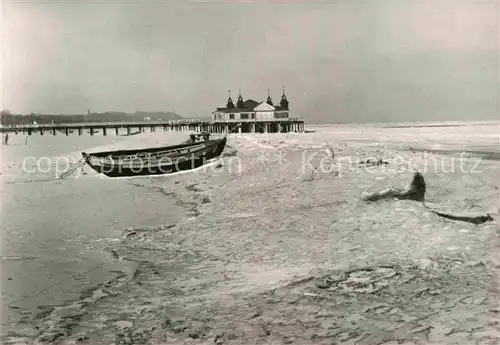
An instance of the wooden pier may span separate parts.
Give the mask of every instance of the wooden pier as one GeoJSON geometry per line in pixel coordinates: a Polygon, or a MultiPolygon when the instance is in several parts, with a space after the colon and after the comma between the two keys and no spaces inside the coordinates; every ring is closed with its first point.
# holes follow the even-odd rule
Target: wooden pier
{"type": "Polygon", "coordinates": [[[123,122],[62,123],[54,124],[29,124],[5,126],[0,127],[2,133],[10,132],[9,133],[33,135],[54,135],[61,134],[65,135],[76,134],[80,135],[87,134],[92,135],[101,134],[105,136],[109,134],[122,135],[129,135],[146,132],[166,131],[188,131],[218,133],[257,133],[304,132],[304,120],[299,118],[287,118],[285,119],[273,119],[264,121],[248,120],[211,121],[195,120],[157,121],[123,122]]]}

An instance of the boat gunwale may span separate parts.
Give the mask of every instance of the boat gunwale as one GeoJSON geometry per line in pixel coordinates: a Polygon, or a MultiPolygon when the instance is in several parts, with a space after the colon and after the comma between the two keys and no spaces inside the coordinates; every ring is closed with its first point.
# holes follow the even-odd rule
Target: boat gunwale
{"type": "MultiPolygon", "coordinates": [[[[176,162],[172,161],[167,162],[159,160],[152,161],[138,159],[136,164],[130,161],[124,164],[120,164],[117,160],[110,160],[104,163],[102,159],[107,156],[92,156],[92,154],[86,154],[82,152],[86,163],[95,171],[108,177],[117,177],[150,176],[170,174],[175,172],[193,169],[203,165],[212,159],[220,156],[227,142],[227,137],[201,142],[205,144],[210,143],[202,149],[190,152],[191,153],[177,155],[176,162]],[[93,163],[92,158],[101,158],[100,163],[93,163]],[[191,161],[191,168],[188,167],[189,161],[191,161]],[[181,161],[178,160],[182,158],[188,158],[181,161]],[[168,168],[168,171],[163,171],[168,168]]],[[[169,147],[189,147],[194,143],[190,143],[186,145],[175,145],[169,147]]],[[[150,150],[133,150],[133,152],[143,151],[152,151],[150,150]]],[[[175,157],[170,156],[169,158],[175,160],[175,157]]],[[[109,156],[109,152],[104,153],[109,156]]],[[[194,144],[201,144],[199,142],[194,144]]]]}
{"type": "MultiPolygon", "coordinates": [[[[154,148],[134,149],[124,150],[106,151],[96,152],[92,153],[82,152],[82,156],[90,158],[91,156],[98,157],[119,156],[133,156],[140,153],[151,153],[166,152],[172,150],[190,147],[191,146],[196,146],[202,144],[205,146],[199,150],[203,150],[208,147],[216,145],[224,139],[214,139],[202,142],[188,143],[158,147],[154,148]]],[[[192,151],[197,152],[198,151],[192,151]]]]}
{"type": "MultiPolygon", "coordinates": [[[[187,160],[200,159],[207,151],[207,147],[193,151],[185,153],[171,155],[163,155],[160,157],[143,157],[145,158],[137,157],[129,159],[112,158],[111,162],[107,161],[103,161],[108,157],[93,157],[100,160],[98,163],[93,163],[93,165],[106,166],[114,166],[119,165],[123,166],[130,165],[155,165],[159,166],[164,165],[170,165],[175,164],[173,161],[183,158],[187,160]],[[166,158],[169,161],[165,161],[166,158]]],[[[90,160],[93,158],[89,155],[88,160],[90,160]]]]}
{"type": "MultiPolygon", "coordinates": [[[[166,151],[153,152],[149,152],[146,154],[141,154],[141,156],[137,153],[133,155],[125,155],[115,156],[111,155],[111,159],[115,161],[119,161],[142,160],[147,160],[162,159],[165,157],[170,157],[170,158],[183,156],[198,152],[203,151],[207,149],[207,145],[201,145],[192,151],[189,151],[190,148],[187,148],[187,152],[174,152],[180,150],[186,150],[186,148],[166,150],[166,151]]],[[[95,157],[103,159],[110,157],[110,155],[102,157],[95,157]]]]}

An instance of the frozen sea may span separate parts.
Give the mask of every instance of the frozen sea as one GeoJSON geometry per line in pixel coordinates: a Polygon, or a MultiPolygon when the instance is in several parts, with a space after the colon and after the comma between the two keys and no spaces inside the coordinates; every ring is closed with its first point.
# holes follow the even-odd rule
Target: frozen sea
{"type": "Polygon", "coordinates": [[[307,127],[308,133],[229,135],[227,152],[216,167],[171,176],[118,179],[103,178],[86,168],[63,180],[49,180],[78,162],[81,151],[157,146],[186,140],[187,133],[146,133],[130,137],[110,136],[34,136],[27,138],[11,135],[8,146],[2,146],[2,253],[2,336],[6,343],[52,343],[69,344],[79,340],[91,344],[179,343],[303,343],[387,343],[401,341],[451,344],[494,339],[491,329],[495,314],[494,295],[498,287],[493,266],[497,231],[500,126],[498,122],[426,124],[380,124],[307,127]],[[491,214],[495,221],[479,225],[446,220],[436,216],[416,202],[400,201],[365,204],[361,200],[366,193],[393,187],[405,187],[416,169],[426,178],[428,203],[448,212],[464,214],[491,214]],[[336,298],[326,296],[312,281],[358,269],[358,272],[384,272],[385,277],[410,277],[395,284],[387,296],[373,296],[348,284],[342,287],[352,295],[330,289],[336,298]],[[360,168],[359,161],[373,158],[388,161],[387,166],[360,168]],[[328,303],[344,317],[325,307],[328,303]],[[328,157],[328,149],[335,153],[335,158],[328,157]],[[407,299],[407,307],[397,304],[407,299]],[[418,291],[420,299],[412,300],[418,291]]]}

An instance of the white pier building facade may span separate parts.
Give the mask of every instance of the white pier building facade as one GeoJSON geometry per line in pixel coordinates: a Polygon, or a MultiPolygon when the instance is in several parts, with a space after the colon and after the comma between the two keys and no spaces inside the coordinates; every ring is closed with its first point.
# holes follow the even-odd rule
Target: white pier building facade
{"type": "Polygon", "coordinates": [[[227,102],[226,107],[218,108],[212,113],[212,122],[231,125],[238,124],[240,132],[259,132],[263,133],[268,132],[302,132],[304,129],[304,119],[292,118],[290,112],[289,102],[283,89],[280,104],[274,104],[271,98],[269,90],[266,102],[258,102],[251,99],[244,101],[240,91],[236,104],[234,104],[230,94],[227,102]]]}

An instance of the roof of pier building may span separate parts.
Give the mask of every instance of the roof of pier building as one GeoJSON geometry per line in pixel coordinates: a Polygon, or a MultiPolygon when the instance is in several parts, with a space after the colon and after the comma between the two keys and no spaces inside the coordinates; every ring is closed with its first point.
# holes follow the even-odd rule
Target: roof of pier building
{"type": "Polygon", "coordinates": [[[240,91],[237,101],[236,106],[234,103],[230,95],[230,90],[229,93],[229,97],[227,102],[226,107],[218,107],[215,111],[226,113],[240,113],[251,112],[255,111],[255,108],[264,103],[266,103],[272,107],[273,107],[275,111],[289,110],[289,102],[285,93],[284,88],[280,103],[279,105],[274,105],[271,98],[269,89],[268,92],[268,96],[266,101],[258,102],[252,99],[244,101],[240,91]]]}

